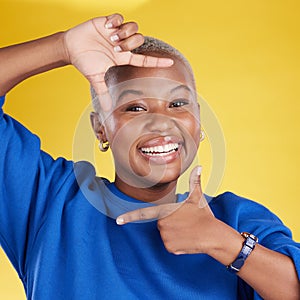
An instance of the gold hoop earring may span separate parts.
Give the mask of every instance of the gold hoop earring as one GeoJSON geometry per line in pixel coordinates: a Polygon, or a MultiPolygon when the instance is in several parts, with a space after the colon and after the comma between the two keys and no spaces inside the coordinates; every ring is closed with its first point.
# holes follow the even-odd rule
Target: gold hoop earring
{"type": "Polygon", "coordinates": [[[200,135],[200,142],[202,142],[205,138],[205,133],[202,129],[200,135]]]}
{"type": "Polygon", "coordinates": [[[101,152],[106,152],[109,148],[109,142],[107,141],[103,142],[105,141],[100,141],[99,144],[99,148],[101,152]]]}

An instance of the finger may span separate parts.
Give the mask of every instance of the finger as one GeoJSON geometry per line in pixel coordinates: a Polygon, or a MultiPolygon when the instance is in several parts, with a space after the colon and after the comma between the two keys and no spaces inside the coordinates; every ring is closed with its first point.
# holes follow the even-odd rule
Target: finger
{"type": "Polygon", "coordinates": [[[120,41],[128,38],[133,35],[137,33],[138,29],[138,27],[137,23],[133,22],[129,22],[124,24],[122,24],[119,29],[119,30],[113,33],[110,38],[111,41],[114,42],[120,41]]]}
{"type": "Polygon", "coordinates": [[[116,220],[116,223],[119,225],[123,225],[127,223],[144,220],[149,220],[154,219],[158,216],[159,212],[159,206],[154,206],[156,207],[149,207],[136,210],[135,210],[119,216],[116,220]]]}
{"type": "MultiPolygon", "coordinates": [[[[163,58],[144,55],[140,54],[136,54],[130,53],[130,55],[128,63],[130,65],[141,67],[168,67],[172,66],[174,62],[173,59],[169,58],[163,58]]],[[[144,43],[144,39],[143,35],[136,33],[129,37],[119,43],[118,44],[118,45],[114,47],[115,52],[128,51],[135,49],[144,43]]]]}
{"type": "Polygon", "coordinates": [[[98,95],[101,109],[105,112],[109,112],[111,110],[112,106],[112,101],[109,93],[107,89],[107,92],[103,94],[103,93],[98,95]]]}
{"type": "Polygon", "coordinates": [[[134,66],[143,67],[169,67],[173,65],[174,61],[170,58],[163,58],[150,56],[139,54],[132,54],[131,57],[129,64],[134,66]]]}
{"type": "Polygon", "coordinates": [[[119,42],[118,45],[119,51],[129,51],[134,49],[138,47],[144,43],[144,38],[142,34],[136,33],[135,33],[124,40],[119,42]]]}
{"type": "Polygon", "coordinates": [[[106,17],[105,28],[110,29],[112,29],[118,27],[123,23],[124,19],[122,15],[118,14],[113,14],[106,17]]]}
{"type": "Polygon", "coordinates": [[[125,225],[123,224],[139,221],[144,221],[163,218],[167,216],[172,213],[182,205],[182,203],[173,203],[171,204],[165,204],[157,206],[149,207],[136,210],[127,213],[119,216],[116,220],[117,225],[125,225]]]}
{"type": "Polygon", "coordinates": [[[106,84],[104,80],[104,76],[100,74],[96,74],[98,75],[91,75],[87,76],[87,78],[91,84],[95,91],[97,95],[101,109],[106,112],[110,110],[112,106],[112,101],[106,84]]]}

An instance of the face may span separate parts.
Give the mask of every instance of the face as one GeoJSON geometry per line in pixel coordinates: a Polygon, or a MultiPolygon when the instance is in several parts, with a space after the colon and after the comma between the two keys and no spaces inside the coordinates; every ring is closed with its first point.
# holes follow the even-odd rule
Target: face
{"type": "Polygon", "coordinates": [[[125,66],[120,68],[108,83],[114,107],[110,113],[102,116],[102,139],[108,140],[113,154],[117,178],[131,186],[142,188],[175,181],[191,164],[197,152],[200,138],[200,127],[199,106],[196,100],[196,95],[191,76],[182,62],[175,59],[174,65],[169,68],[141,68],[125,66]]]}

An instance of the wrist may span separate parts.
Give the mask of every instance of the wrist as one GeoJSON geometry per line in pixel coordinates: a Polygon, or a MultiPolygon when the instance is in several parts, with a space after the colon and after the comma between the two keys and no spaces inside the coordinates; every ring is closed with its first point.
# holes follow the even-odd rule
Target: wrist
{"type": "Polygon", "coordinates": [[[62,62],[64,65],[68,65],[71,64],[71,63],[68,50],[66,43],[66,33],[68,33],[63,31],[55,34],[55,35],[57,38],[56,48],[57,52],[58,60],[62,62]]]}
{"type": "Polygon", "coordinates": [[[240,271],[249,255],[251,254],[255,247],[258,242],[258,238],[252,234],[251,234],[247,232],[242,232],[241,234],[245,239],[241,250],[238,256],[237,257],[231,264],[227,265],[228,270],[233,273],[236,273],[240,271]]]}
{"type": "Polygon", "coordinates": [[[235,230],[231,227],[219,220],[217,220],[216,226],[214,230],[213,235],[212,243],[206,253],[221,263],[226,266],[233,262],[236,258],[240,252],[242,247],[245,240],[240,233],[235,230]]]}

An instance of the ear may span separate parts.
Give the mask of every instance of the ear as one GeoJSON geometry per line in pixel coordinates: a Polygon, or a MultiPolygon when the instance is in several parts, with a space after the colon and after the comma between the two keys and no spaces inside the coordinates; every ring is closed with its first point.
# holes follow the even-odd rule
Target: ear
{"type": "Polygon", "coordinates": [[[95,112],[91,112],[90,117],[91,124],[95,135],[97,139],[103,141],[107,141],[105,130],[104,126],[103,125],[100,120],[99,114],[95,112]]]}

